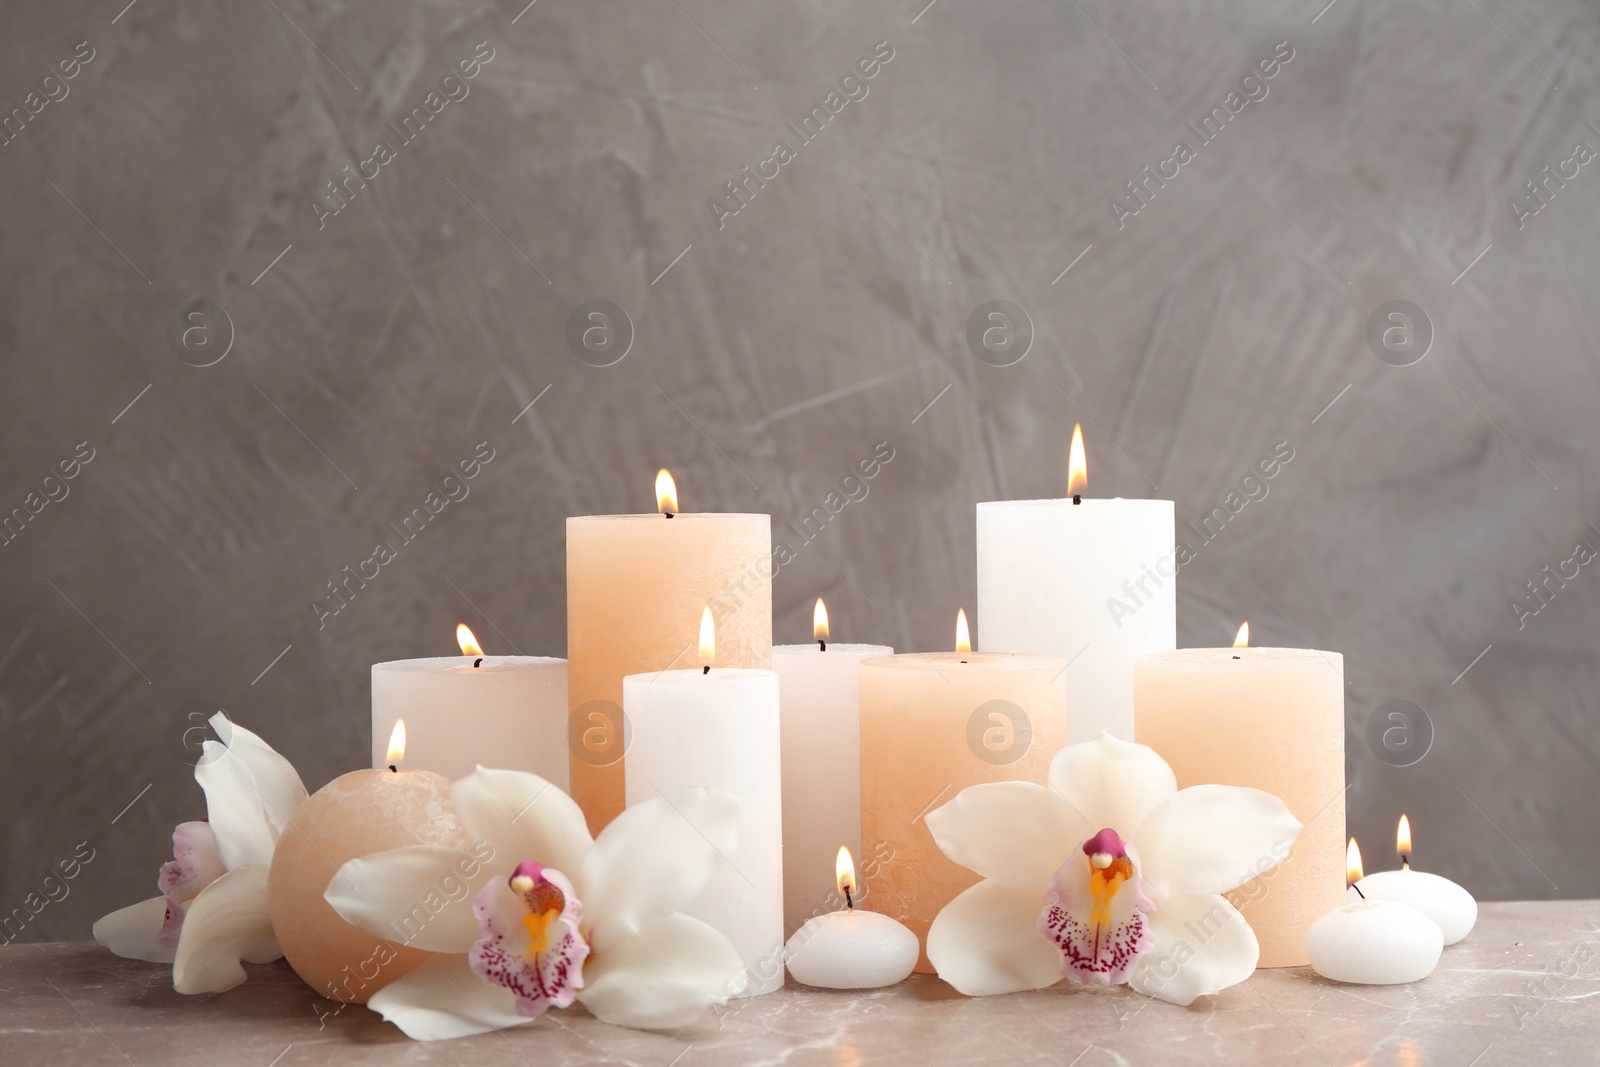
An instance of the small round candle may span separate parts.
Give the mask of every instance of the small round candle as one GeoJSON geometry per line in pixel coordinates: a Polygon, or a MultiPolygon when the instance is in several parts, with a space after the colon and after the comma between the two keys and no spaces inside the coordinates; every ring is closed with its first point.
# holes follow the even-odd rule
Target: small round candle
{"type": "Polygon", "coordinates": [[[1362,879],[1358,887],[1367,899],[1393,901],[1411,906],[1426,915],[1440,927],[1445,945],[1451,945],[1463,940],[1475,925],[1478,909],[1476,900],[1463,887],[1444,877],[1416,870],[1410,865],[1411,837],[1408,817],[1402,814],[1397,832],[1397,848],[1402,860],[1402,869],[1375,873],[1362,879]]]}
{"type": "Polygon", "coordinates": [[[919,947],[917,939],[907,927],[886,915],[865,911],[854,906],[855,880],[854,865],[847,848],[839,848],[837,881],[848,907],[811,918],[790,939],[785,947],[785,962],[791,976],[800,983],[820,988],[861,990],[897,984],[909,977],[917,962],[919,947]]]}
{"type": "MultiPolygon", "coordinates": [[[[1321,916],[1306,934],[1306,949],[1312,968],[1322,977],[1345,983],[1379,985],[1411,983],[1426,977],[1435,969],[1444,945],[1441,929],[1421,911],[1397,901],[1360,899],[1321,916]]],[[[1350,883],[1361,882],[1360,855],[1353,838],[1349,844],[1350,883]]]]}

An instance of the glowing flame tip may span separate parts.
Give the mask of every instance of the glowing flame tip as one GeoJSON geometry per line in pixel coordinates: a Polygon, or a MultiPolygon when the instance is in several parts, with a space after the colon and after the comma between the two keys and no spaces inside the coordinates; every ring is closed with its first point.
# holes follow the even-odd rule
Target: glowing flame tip
{"type": "Polygon", "coordinates": [[[1364,876],[1361,854],[1356,839],[1351,837],[1347,849],[1347,883],[1352,884],[1360,881],[1364,876]]]}
{"type": "Polygon", "coordinates": [[[829,616],[823,600],[819,597],[816,602],[814,609],[813,622],[814,640],[825,641],[830,637],[829,616]]]}
{"type": "Polygon", "coordinates": [[[663,468],[658,471],[655,482],[655,488],[659,513],[666,515],[671,515],[678,512],[677,493],[675,482],[668,469],[663,468]]]}
{"type": "Polygon", "coordinates": [[[1080,423],[1075,425],[1069,452],[1069,461],[1068,496],[1077,496],[1085,491],[1087,482],[1086,457],[1080,423]]]}
{"type": "Polygon", "coordinates": [[[1233,643],[1233,648],[1244,648],[1249,646],[1250,638],[1250,629],[1248,621],[1244,621],[1237,632],[1236,637],[1233,643]]]}
{"type": "Polygon", "coordinates": [[[708,604],[703,611],[699,633],[699,662],[702,667],[709,667],[714,665],[715,655],[715,625],[713,615],[708,604]]]}
{"type": "Polygon", "coordinates": [[[971,653],[971,643],[969,625],[963,608],[958,610],[958,614],[956,622],[956,635],[955,648],[958,653],[971,653]]]}
{"type": "Polygon", "coordinates": [[[1396,844],[1397,853],[1404,857],[1409,855],[1412,850],[1411,830],[1408,817],[1403,813],[1398,821],[1396,844]]]}
{"type": "Polygon", "coordinates": [[[480,656],[484,655],[482,648],[471,629],[464,622],[458,624],[456,631],[457,641],[463,655],[470,656],[480,656]]]}
{"type": "Polygon", "coordinates": [[[858,887],[852,855],[847,847],[841,846],[837,854],[836,863],[836,884],[840,893],[844,895],[848,886],[850,894],[858,895],[858,887]]]}
{"type": "Polygon", "coordinates": [[[390,765],[398,765],[403,759],[406,747],[406,730],[403,718],[397,720],[392,730],[386,756],[386,763],[390,765]]]}

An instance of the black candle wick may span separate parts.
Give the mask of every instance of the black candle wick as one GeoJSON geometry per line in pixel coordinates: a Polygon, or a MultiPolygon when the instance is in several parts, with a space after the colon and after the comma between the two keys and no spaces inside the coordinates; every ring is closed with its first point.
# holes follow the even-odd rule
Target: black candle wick
{"type": "Polygon", "coordinates": [[[851,891],[851,885],[847,882],[843,888],[847,903],[847,908],[853,911],[853,901],[851,891]]]}
{"type": "Polygon", "coordinates": [[[484,657],[478,657],[475,662],[474,665],[475,668],[481,667],[484,657]]]}
{"type": "Polygon", "coordinates": [[[710,664],[703,667],[703,675],[708,675],[711,668],[710,664]]]}
{"type": "Polygon", "coordinates": [[[827,646],[826,639],[820,638],[817,640],[819,641],[820,651],[826,652],[827,646]]]}
{"type": "Polygon", "coordinates": [[[392,773],[398,773],[397,765],[391,763],[388,768],[392,773]]]}

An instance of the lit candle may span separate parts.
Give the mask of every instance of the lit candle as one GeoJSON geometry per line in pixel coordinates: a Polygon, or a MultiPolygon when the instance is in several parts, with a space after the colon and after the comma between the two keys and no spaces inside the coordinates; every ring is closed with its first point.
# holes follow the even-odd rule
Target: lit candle
{"type": "Polygon", "coordinates": [[[747,984],[733,996],[754,996],[782,987],[783,885],[779,696],[778,677],[772,670],[713,667],[718,660],[716,626],[710,606],[704,607],[699,642],[699,668],[630,675],[622,680],[623,706],[632,725],[632,740],[625,763],[626,798],[629,805],[699,786],[720,791],[739,799],[737,842],[704,891],[682,911],[721,931],[739,952],[746,965],[747,984]]]}
{"type": "Polygon", "coordinates": [[[1397,829],[1397,849],[1403,866],[1398,870],[1378,872],[1361,880],[1357,888],[1369,899],[1395,901],[1412,906],[1432,919],[1441,928],[1444,945],[1452,945],[1466,937],[1475,924],[1478,908],[1473,896],[1458,884],[1446,878],[1417,870],[1411,866],[1409,856],[1412,849],[1410,825],[1407,816],[1401,815],[1397,829]]]}
{"type": "Polygon", "coordinates": [[[572,795],[584,811],[595,835],[623,809],[626,732],[621,713],[624,676],[663,670],[692,662],[701,608],[709,603],[716,610],[720,628],[721,663],[727,667],[768,669],[771,665],[771,598],[772,550],[769,515],[679,513],[672,477],[663,469],[656,478],[658,514],[572,517],[567,520],[568,697],[572,795]]]}
{"type": "Polygon", "coordinates": [[[983,650],[1040,653],[1061,657],[1069,664],[1060,679],[1070,716],[1067,740],[1071,743],[1097,739],[1103,731],[1128,741],[1134,737],[1133,687],[1134,658],[1141,653],[1176,647],[1176,572],[1174,503],[1163,500],[1085,498],[1087,474],[1080,426],[1074,429],[1069,464],[1068,499],[981,502],[977,506],[977,586],[983,650]]]}
{"type": "Polygon", "coordinates": [[[810,918],[790,939],[785,948],[785,961],[790,974],[801,984],[823,988],[863,990],[896,984],[911,975],[919,954],[918,939],[908,928],[888,916],[856,907],[856,877],[849,849],[840,847],[836,859],[836,883],[846,907],[810,918]]]}
{"type": "MultiPolygon", "coordinates": [[[[1439,926],[1417,909],[1397,901],[1360,899],[1327,913],[1313,924],[1305,936],[1307,954],[1312,968],[1323,977],[1344,983],[1382,985],[1412,983],[1430,975],[1437,964],[1444,944],[1439,926]]],[[[1349,841],[1347,881],[1360,893],[1359,883],[1362,879],[1361,857],[1354,838],[1349,841]]]]}
{"type": "Polygon", "coordinates": [[[792,931],[813,916],[834,892],[834,881],[827,876],[828,864],[841,841],[853,852],[860,853],[860,776],[859,663],[867,657],[893,654],[889,646],[837,643],[829,640],[829,619],[821,598],[816,601],[813,620],[814,644],[777,646],[773,650],[773,667],[779,677],[783,784],[784,910],[785,929],[792,931]]]}
{"type": "Polygon", "coordinates": [[[405,722],[396,722],[386,754],[389,767],[347,773],[318,790],[293,814],[280,839],[269,870],[268,901],[274,932],[289,964],[318,994],[345,1002],[365,1003],[374,992],[429,960],[431,954],[373,936],[344,921],[323,897],[339,867],[351,859],[390,849],[414,845],[440,845],[467,853],[475,848],[456,819],[450,799],[450,780],[429,770],[399,770],[406,751],[405,722]]]}
{"type": "Polygon", "coordinates": [[[1261,968],[1305,965],[1305,934],[1314,921],[1344,901],[1345,822],[1344,687],[1341,654],[1309,650],[1248,647],[1247,624],[1241,626],[1233,648],[1180,650],[1142,655],[1135,664],[1136,741],[1155,749],[1173,769],[1180,789],[1207,783],[1256,788],[1281,798],[1303,827],[1297,840],[1259,858],[1264,875],[1228,894],[1257,934],[1261,968]]]}
{"type": "Polygon", "coordinates": [[[462,655],[376,663],[372,668],[372,766],[386,767],[385,746],[397,720],[408,722],[408,767],[436,772],[449,780],[467,776],[482,762],[503,769],[529,771],[566,790],[568,779],[566,660],[545,657],[486,656],[470,628],[464,622],[456,628],[462,655]]]}
{"type": "MultiPolygon", "coordinates": [[[[968,786],[985,782],[1023,780],[1045,785],[1051,758],[1066,744],[1067,720],[1060,677],[1065,661],[1051,656],[970,651],[964,610],[957,616],[957,651],[872,657],[861,663],[861,836],[882,859],[870,886],[876,910],[905,923],[922,942],[932,921],[944,905],[979,879],[975,874],[945,857],[933,840],[922,816],[968,786]]],[[[924,954],[919,957],[918,971],[933,972],[924,954]]]]}

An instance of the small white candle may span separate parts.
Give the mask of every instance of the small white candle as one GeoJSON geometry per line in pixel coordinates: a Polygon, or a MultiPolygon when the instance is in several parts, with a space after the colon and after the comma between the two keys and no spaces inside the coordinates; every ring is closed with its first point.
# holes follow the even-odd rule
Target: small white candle
{"type": "Polygon", "coordinates": [[[1375,873],[1362,879],[1357,885],[1367,899],[1393,901],[1411,906],[1426,915],[1440,927],[1445,945],[1451,945],[1463,940],[1475,925],[1478,908],[1473,896],[1458,884],[1444,877],[1416,870],[1410,865],[1411,837],[1408,817],[1402,814],[1397,832],[1397,848],[1402,860],[1402,869],[1375,873]]]}
{"type": "MultiPolygon", "coordinates": [[[[1417,909],[1397,901],[1360,899],[1323,915],[1306,934],[1306,948],[1312,968],[1324,978],[1347,983],[1381,985],[1410,983],[1426,977],[1436,968],[1443,946],[1443,936],[1439,926],[1417,909]]],[[[1349,847],[1350,883],[1361,882],[1360,853],[1352,837],[1349,847]]]]}
{"type": "Polygon", "coordinates": [[[809,919],[785,945],[785,961],[790,974],[800,983],[820,988],[861,990],[896,984],[910,976],[920,954],[918,940],[907,927],[886,915],[865,911],[853,905],[856,882],[853,862],[847,847],[838,851],[836,880],[847,907],[809,919]]]}
{"type": "Polygon", "coordinates": [[[765,994],[782,987],[783,881],[779,691],[777,674],[770,670],[714,667],[713,619],[709,606],[704,609],[700,643],[700,668],[627,675],[623,680],[623,709],[632,726],[632,739],[624,760],[626,805],[696,787],[721,791],[739,799],[737,843],[701,894],[681,910],[721,931],[739,952],[746,966],[747,980],[742,990],[728,992],[737,997],[765,994]]]}
{"type": "Polygon", "coordinates": [[[409,734],[407,764],[412,770],[429,770],[452,780],[469,775],[478,764],[535,773],[564,790],[568,787],[567,664],[562,658],[484,655],[471,630],[462,623],[456,631],[463,655],[392,661],[372,666],[371,755],[373,768],[385,768],[385,750],[396,720],[405,719],[409,734]]]}
{"type": "Polygon", "coordinates": [[[859,719],[860,661],[870,656],[893,655],[893,648],[879,645],[841,644],[830,642],[828,616],[821,598],[814,609],[814,644],[774,646],[772,664],[779,678],[783,784],[784,928],[792,931],[817,913],[836,890],[829,866],[841,842],[854,853],[860,853],[860,723],[859,719]]]}

